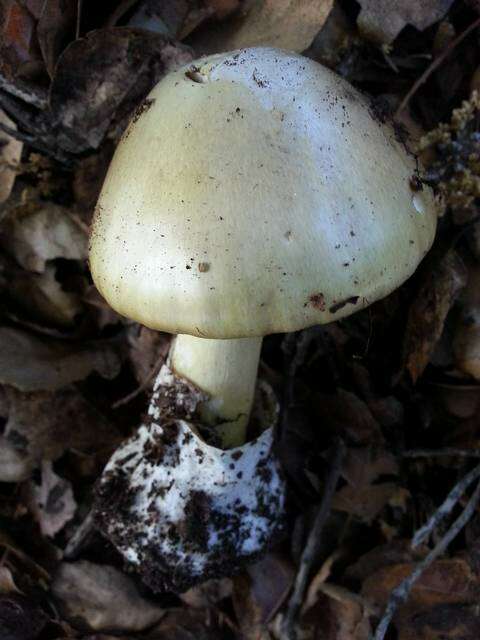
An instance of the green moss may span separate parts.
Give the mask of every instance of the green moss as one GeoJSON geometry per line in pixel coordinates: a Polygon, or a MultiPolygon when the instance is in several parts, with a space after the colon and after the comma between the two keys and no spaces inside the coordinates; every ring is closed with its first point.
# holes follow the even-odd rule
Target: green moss
{"type": "Polygon", "coordinates": [[[469,99],[463,102],[461,107],[453,111],[450,123],[443,123],[422,137],[419,144],[419,151],[434,150],[433,160],[427,165],[426,180],[436,187],[445,200],[445,204],[454,210],[465,209],[472,209],[476,199],[480,197],[480,133],[479,129],[480,115],[480,94],[475,90],[469,99]]]}

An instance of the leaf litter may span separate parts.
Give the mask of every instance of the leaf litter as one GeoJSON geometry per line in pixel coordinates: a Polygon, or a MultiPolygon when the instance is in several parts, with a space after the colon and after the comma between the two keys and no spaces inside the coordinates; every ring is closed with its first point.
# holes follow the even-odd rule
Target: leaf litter
{"type": "Polygon", "coordinates": [[[400,640],[476,639],[480,636],[479,525],[477,467],[480,448],[479,393],[480,333],[478,315],[480,140],[478,24],[480,7],[476,1],[422,1],[278,0],[128,0],[106,4],[60,0],[1,0],[0,5],[0,417],[0,630],[11,640],[109,640],[116,637],[155,640],[219,639],[292,640],[384,640],[389,632],[400,640]],[[341,323],[265,340],[260,370],[284,405],[277,443],[291,489],[288,534],[266,557],[236,575],[201,585],[184,594],[156,594],[125,570],[116,550],[93,528],[90,514],[94,486],[112,452],[140,424],[154,375],[165,359],[171,338],[136,325],[110,310],[91,283],[85,252],[92,212],[112,153],[136,106],[163,75],[201,54],[257,44],[290,48],[330,66],[363,91],[410,132],[427,170],[420,178],[435,187],[443,213],[433,251],[413,278],[390,296],[341,323]]]}

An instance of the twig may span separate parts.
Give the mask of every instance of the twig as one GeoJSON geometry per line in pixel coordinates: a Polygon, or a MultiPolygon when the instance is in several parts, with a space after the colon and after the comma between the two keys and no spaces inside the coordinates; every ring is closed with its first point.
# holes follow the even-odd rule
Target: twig
{"type": "Polygon", "coordinates": [[[77,0],[76,22],[75,29],[75,39],[78,39],[80,37],[81,27],[82,15],[83,5],[83,1],[81,0],[77,0]]]}
{"type": "MultiPolygon", "coordinates": [[[[415,583],[421,576],[426,569],[433,563],[436,558],[442,554],[457,535],[465,526],[474,514],[480,497],[480,483],[479,483],[463,511],[436,546],[432,550],[420,563],[418,563],[412,573],[393,590],[383,616],[379,624],[376,629],[373,640],[384,640],[386,634],[390,623],[398,607],[406,602],[415,583]]],[[[480,476],[480,464],[477,470],[480,476]]]]}
{"type": "Polygon", "coordinates": [[[466,29],[447,45],[414,83],[398,107],[394,115],[395,119],[404,110],[414,95],[418,90],[428,79],[433,73],[445,60],[462,41],[475,29],[480,25],[480,18],[477,18],[474,22],[469,25],[466,29]]]}
{"type": "Polygon", "coordinates": [[[130,402],[131,401],[146,389],[151,381],[159,371],[165,359],[165,355],[161,354],[156,361],[153,366],[149,373],[138,387],[133,391],[119,400],[112,404],[112,409],[116,409],[130,402]]]}
{"type": "Polygon", "coordinates": [[[95,526],[92,511],[89,511],[84,519],[68,542],[64,552],[64,556],[68,561],[76,558],[80,552],[88,543],[95,533],[95,526]]]}
{"type": "Polygon", "coordinates": [[[447,447],[440,449],[416,449],[403,451],[400,455],[404,458],[409,458],[440,457],[463,457],[480,458],[480,450],[476,449],[460,449],[447,447]]]}
{"type": "Polygon", "coordinates": [[[445,519],[450,513],[461,497],[473,482],[480,477],[480,463],[458,482],[449,493],[445,500],[429,519],[415,534],[412,540],[411,547],[413,549],[417,548],[432,533],[433,529],[439,525],[441,521],[445,519]]]}
{"type": "Polygon", "coordinates": [[[0,72],[0,89],[10,94],[39,109],[45,109],[48,104],[48,96],[46,91],[42,90],[37,87],[33,88],[22,87],[22,82],[17,80],[15,85],[4,76],[0,72]]]}
{"type": "Polygon", "coordinates": [[[322,540],[322,532],[330,511],[332,501],[339,478],[346,449],[344,442],[339,438],[333,446],[333,455],[326,482],[322,499],[312,528],[308,537],[307,543],[303,552],[292,595],[289,601],[282,625],[282,640],[295,640],[296,636],[295,625],[296,619],[303,603],[312,567],[318,555],[318,551],[322,540]]]}

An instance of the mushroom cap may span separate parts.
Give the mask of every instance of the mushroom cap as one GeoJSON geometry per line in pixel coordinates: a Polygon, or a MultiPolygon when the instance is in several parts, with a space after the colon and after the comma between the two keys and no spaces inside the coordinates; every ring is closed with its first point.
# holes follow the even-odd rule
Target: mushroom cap
{"type": "Polygon", "coordinates": [[[114,155],[96,208],[91,235],[90,264],[95,284],[111,306],[120,313],[154,329],[212,338],[237,338],[296,330],[345,317],[386,295],[408,279],[432,243],[437,224],[432,191],[417,180],[417,162],[398,138],[390,124],[377,115],[367,99],[334,73],[306,57],[271,48],[253,48],[204,58],[163,78],[137,110],[114,155]]]}

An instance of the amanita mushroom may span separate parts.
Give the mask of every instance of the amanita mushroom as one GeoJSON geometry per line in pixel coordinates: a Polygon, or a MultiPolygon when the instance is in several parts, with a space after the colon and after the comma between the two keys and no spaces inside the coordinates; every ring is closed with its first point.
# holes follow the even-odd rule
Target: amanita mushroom
{"type": "MultiPolygon", "coordinates": [[[[390,124],[379,117],[367,99],[331,71],[302,56],[270,48],[254,48],[204,58],[165,77],[141,105],[116,150],[96,210],[91,239],[90,263],[95,283],[110,305],[122,314],[152,328],[177,334],[170,356],[169,369],[206,393],[209,399],[200,403],[203,420],[218,428],[225,448],[243,443],[255,386],[262,336],[273,333],[294,331],[316,324],[334,321],[361,309],[391,292],[413,273],[434,239],[436,220],[432,191],[418,181],[416,160],[407,151],[390,124]]],[[[176,555],[176,572],[200,580],[176,555]]],[[[116,543],[122,549],[121,536],[117,530],[116,543]]]]}

